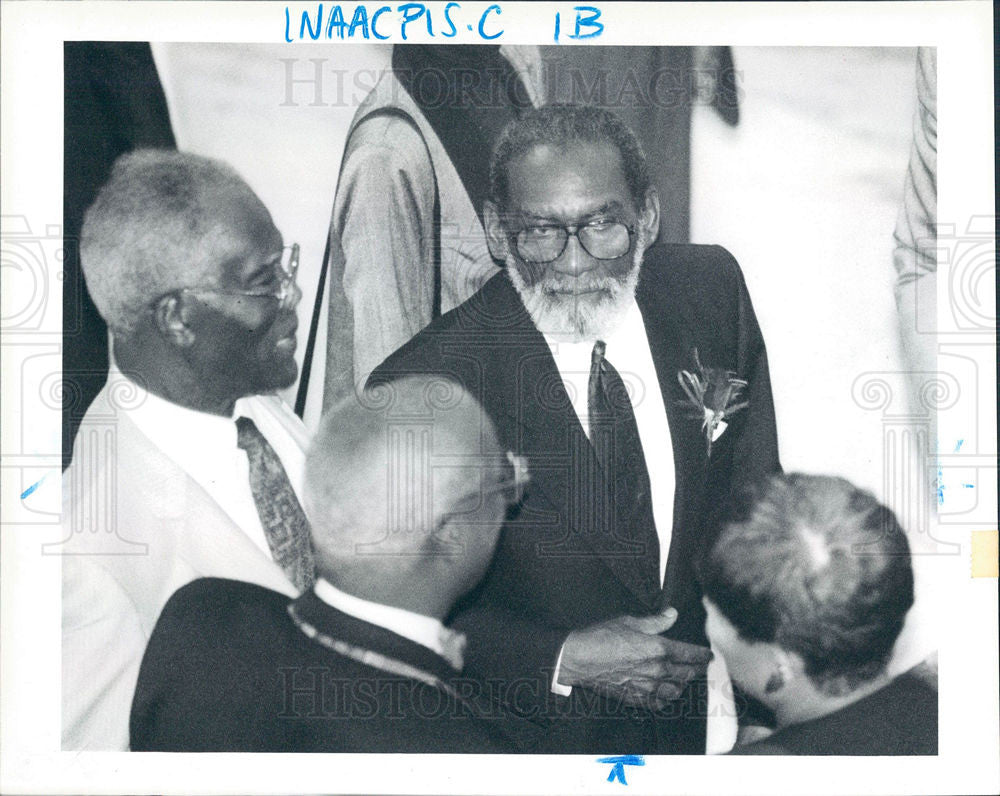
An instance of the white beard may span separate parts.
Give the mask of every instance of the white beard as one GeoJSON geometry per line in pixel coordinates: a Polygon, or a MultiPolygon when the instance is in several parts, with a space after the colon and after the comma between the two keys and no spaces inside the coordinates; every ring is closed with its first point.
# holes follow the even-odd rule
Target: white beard
{"type": "Polygon", "coordinates": [[[546,278],[531,286],[527,285],[512,255],[506,258],[507,274],[537,329],[545,335],[569,342],[591,341],[605,338],[620,325],[634,299],[644,247],[640,238],[633,254],[633,266],[623,280],[610,276],[588,280],[583,276],[572,280],[577,296],[552,292],[560,281],[546,278]],[[600,292],[585,292],[595,290],[600,292]]]}

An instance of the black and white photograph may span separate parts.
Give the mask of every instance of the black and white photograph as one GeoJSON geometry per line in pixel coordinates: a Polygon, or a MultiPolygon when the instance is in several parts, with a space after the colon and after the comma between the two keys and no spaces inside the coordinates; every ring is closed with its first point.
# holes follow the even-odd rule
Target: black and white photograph
{"type": "Polygon", "coordinates": [[[20,792],[185,793],[674,793],[995,792],[1000,785],[997,619],[996,277],[991,4],[983,3],[402,3],[4,3],[3,46],[3,574],[2,789],[20,792]]]}

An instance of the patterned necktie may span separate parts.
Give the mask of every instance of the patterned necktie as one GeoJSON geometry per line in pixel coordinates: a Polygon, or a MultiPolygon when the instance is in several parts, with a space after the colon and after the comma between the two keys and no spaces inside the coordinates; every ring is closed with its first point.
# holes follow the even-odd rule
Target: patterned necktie
{"type": "Polygon", "coordinates": [[[606,344],[599,339],[594,346],[588,388],[588,418],[590,429],[590,439],[607,480],[617,536],[639,545],[642,552],[636,556],[639,569],[655,592],[660,590],[659,565],[659,543],[652,511],[650,480],[630,398],[621,376],[605,357],[606,344]]]}
{"type": "Polygon", "coordinates": [[[250,484],[259,517],[274,560],[301,592],[311,588],[315,580],[315,569],[308,521],[278,456],[250,418],[241,417],[236,420],[239,448],[245,451],[248,457],[250,484]]]}

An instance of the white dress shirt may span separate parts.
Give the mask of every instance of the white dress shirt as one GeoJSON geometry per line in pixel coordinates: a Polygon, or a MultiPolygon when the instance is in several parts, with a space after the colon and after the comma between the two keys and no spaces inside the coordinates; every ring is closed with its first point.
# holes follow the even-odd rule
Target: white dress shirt
{"type": "MultiPolygon", "coordinates": [[[[650,481],[652,509],[659,543],[659,569],[661,585],[665,572],[672,531],[675,477],[671,438],[665,407],[640,310],[634,300],[620,325],[603,339],[606,345],[605,358],[616,369],[629,390],[650,481]]],[[[543,335],[552,353],[573,407],[586,433],[590,435],[588,412],[588,389],[594,340],[579,342],[565,342],[543,335]]]]}
{"type": "MultiPolygon", "coordinates": [[[[664,577],[672,533],[675,476],[671,437],[665,407],[640,310],[634,299],[620,325],[603,338],[606,345],[605,358],[616,370],[629,390],[650,482],[652,509],[659,545],[659,569],[661,585],[664,577]]],[[[596,341],[566,342],[543,334],[551,351],[574,410],[589,438],[588,391],[593,347],[596,341]]],[[[560,649],[550,689],[556,694],[568,696],[573,688],[557,682],[563,654],[560,649]]]]}
{"type": "Polygon", "coordinates": [[[341,612],[373,625],[379,626],[425,647],[442,657],[457,671],[462,670],[465,641],[465,636],[444,626],[438,619],[404,609],[370,601],[344,592],[322,578],[317,578],[314,588],[315,593],[322,601],[341,612]]]}
{"type": "Polygon", "coordinates": [[[206,491],[259,548],[270,557],[271,551],[259,517],[249,482],[249,463],[245,452],[237,446],[238,433],[235,420],[242,415],[252,419],[281,461],[301,503],[305,453],[309,435],[301,421],[277,395],[250,396],[237,400],[233,416],[226,417],[199,411],[178,405],[149,392],[126,376],[112,363],[108,380],[125,380],[134,395],[125,411],[141,432],[206,491]]]}

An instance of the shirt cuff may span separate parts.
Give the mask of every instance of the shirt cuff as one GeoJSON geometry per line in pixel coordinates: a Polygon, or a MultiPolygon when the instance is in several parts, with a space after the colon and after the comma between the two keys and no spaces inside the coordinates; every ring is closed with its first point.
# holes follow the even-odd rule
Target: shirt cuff
{"type": "Polygon", "coordinates": [[[560,649],[552,679],[550,689],[552,693],[565,697],[571,696],[572,691],[572,686],[563,685],[558,681],[564,648],[564,644],[560,649]]]}

